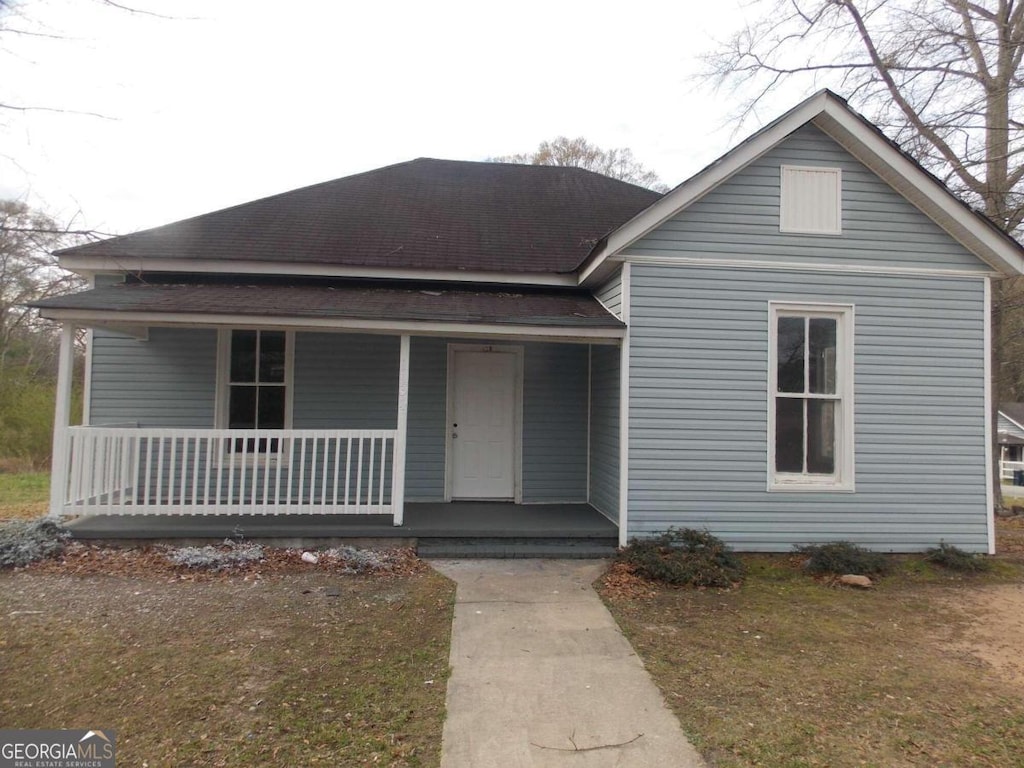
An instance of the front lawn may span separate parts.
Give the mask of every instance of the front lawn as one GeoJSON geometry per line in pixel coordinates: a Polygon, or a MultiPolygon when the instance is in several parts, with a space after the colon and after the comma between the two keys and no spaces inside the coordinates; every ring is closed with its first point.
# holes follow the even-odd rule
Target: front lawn
{"type": "Polygon", "coordinates": [[[12,473],[0,472],[0,520],[9,519],[33,519],[46,515],[49,495],[49,473],[12,473]]]}
{"type": "Polygon", "coordinates": [[[36,571],[0,572],[0,612],[5,626],[0,636],[0,721],[6,728],[111,727],[117,734],[118,764],[138,766],[294,766],[335,765],[435,766],[439,763],[454,585],[428,569],[402,576],[353,576],[318,572],[214,577],[194,581],[173,575],[83,577],[36,571]]]}
{"type": "Polygon", "coordinates": [[[946,575],[915,558],[904,560],[900,570],[869,591],[853,591],[807,577],[789,557],[745,557],[752,573],[742,587],[733,591],[678,589],[631,584],[628,577],[609,577],[602,594],[688,733],[713,767],[726,767],[987,766],[998,768],[1018,764],[1024,749],[1024,672],[1017,674],[1010,648],[1021,649],[1019,619],[1024,613],[1024,571],[1011,561],[999,564],[994,575],[966,577],[946,575]],[[993,623],[996,611],[1002,611],[1006,627],[993,623]]]}

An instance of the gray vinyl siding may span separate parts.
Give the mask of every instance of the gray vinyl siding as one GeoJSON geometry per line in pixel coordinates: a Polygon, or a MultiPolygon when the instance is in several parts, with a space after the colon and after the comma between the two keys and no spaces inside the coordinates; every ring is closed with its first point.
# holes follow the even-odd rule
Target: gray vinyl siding
{"type": "Polygon", "coordinates": [[[626,253],[646,256],[731,259],[826,264],[981,270],[988,268],[856,159],[814,126],[807,125],[673,218],[629,247],[626,253]],[[842,235],[811,235],[779,232],[780,168],[783,164],[836,167],[842,170],[842,235]]]}
{"type": "Polygon", "coordinates": [[[299,429],[395,429],[397,421],[399,337],[324,333],[296,333],[294,364],[293,427],[299,429]]]}
{"type": "Polygon", "coordinates": [[[590,504],[614,520],[618,520],[619,510],[619,463],[620,443],[619,439],[620,397],[620,352],[619,347],[593,346],[591,363],[590,464],[590,504]]]}
{"type": "Polygon", "coordinates": [[[175,427],[208,428],[214,426],[217,338],[214,330],[152,328],[146,341],[100,329],[94,330],[92,344],[92,372],[90,386],[90,423],[96,426],[137,423],[141,427],[175,427]]]}
{"type": "Polygon", "coordinates": [[[566,344],[526,344],[524,356],[522,474],[522,498],[524,502],[585,502],[587,497],[587,389],[588,363],[587,346],[566,344]]]}
{"type": "Polygon", "coordinates": [[[444,339],[424,338],[412,338],[410,352],[410,374],[406,482],[406,496],[409,501],[443,501],[445,493],[445,469],[447,413],[447,343],[444,339]]]}
{"type": "Polygon", "coordinates": [[[844,539],[881,550],[915,551],[944,541],[977,552],[987,548],[983,280],[969,278],[907,277],[634,264],[631,275],[631,294],[629,534],[648,534],[674,525],[707,529],[745,550],[787,550],[794,544],[844,539]],[[855,493],[767,492],[767,474],[768,300],[855,304],[855,493]]]}
{"type": "Polygon", "coordinates": [[[594,292],[595,297],[611,312],[621,319],[622,315],[622,289],[621,268],[619,268],[612,277],[594,292]]]}

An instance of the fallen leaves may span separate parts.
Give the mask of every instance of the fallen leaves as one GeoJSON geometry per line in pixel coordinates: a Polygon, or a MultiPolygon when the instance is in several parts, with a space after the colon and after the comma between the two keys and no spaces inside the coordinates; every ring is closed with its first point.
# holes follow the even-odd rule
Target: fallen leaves
{"type": "Polygon", "coordinates": [[[602,578],[601,591],[610,598],[617,599],[649,599],[655,597],[657,593],[656,587],[635,572],[635,568],[630,564],[623,562],[614,562],[602,578]]]}

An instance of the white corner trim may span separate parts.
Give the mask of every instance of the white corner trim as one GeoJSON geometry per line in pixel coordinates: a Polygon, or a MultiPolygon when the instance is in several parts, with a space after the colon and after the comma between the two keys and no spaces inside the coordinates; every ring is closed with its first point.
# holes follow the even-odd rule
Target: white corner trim
{"type": "Polygon", "coordinates": [[[781,262],[770,260],[715,258],[709,258],[698,256],[661,256],[638,253],[627,253],[622,256],[625,262],[658,266],[691,266],[714,267],[733,269],[746,269],[855,274],[863,275],[968,278],[982,279],[1001,276],[999,272],[989,271],[906,267],[897,267],[882,265],[826,263],[813,261],[801,262],[781,262]]]}
{"type": "Polygon", "coordinates": [[[591,474],[592,468],[591,457],[592,447],[591,442],[592,438],[593,396],[592,387],[593,365],[592,357],[593,355],[593,346],[588,344],[587,349],[587,445],[586,468],[586,497],[588,504],[591,502],[591,474]]]}
{"type": "Polygon", "coordinates": [[[631,264],[625,263],[622,268],[621,278],[622,288],[622,319],[627,325],[626,333],[622,341],[620,349],[619,459],[619,502],[618,507],[619,547],[628,545],[629,531],[629,512],[628,508],[629,488],[629,431],[630,373],[630,304],[631,264]]]}
{"type": "Polygon", "coordinates": [[[393,524],[398,527],[404,524],[406,459],[407,455],[409,378],[410,360],[410,335],[404,334],[400,337],[397,418],[392,467],[392,494],[393,524]]]}
{"type": "Polygon", "coordinates": [[[69,323],[64,323],[61,328],[53,430],[49,511],[48,518],[59,519],[63,514],[71,458],[68,446],[72,393],[74,358],[74,326],[69,323]]]}
{"type": "Polygon", "coordinates": [[[82,425],[87,426],[91,424],[92,375],[93,369],[94,330],[90,328],[85,330],[85,342],[83,394],[82,401],[82,425]]]}
{"type": "MultiPolygon", "coordinates": [[[[93,367],[94,333],[92,327],[85,330],[85,346],[83,379],[82,412],[82,426],[89,426],[91,422],[92,376],[93,367]]],[[[87,277],[87,284],[90,289],[95,288],[95,275],[90,273],[87,277]]]]}
{"type": "Polygon", "coordinates": [[[996,554],[994,488],[993,477],[994,470],[992,421],[992,367],[991,363],[992,347],[992,292],[991,279],[984,282],[983,321],[984,373],[983,377],[984,397],[984,433],[985,455],[985,483],[986,493],[988,554],[992,555],[996,554]]]}

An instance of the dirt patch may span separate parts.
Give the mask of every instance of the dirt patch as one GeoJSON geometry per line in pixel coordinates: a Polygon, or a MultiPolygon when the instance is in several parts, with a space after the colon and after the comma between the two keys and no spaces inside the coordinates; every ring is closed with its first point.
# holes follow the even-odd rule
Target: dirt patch
{"type": "Polygon", "coordinates": [[[957,594],[947,600],[947,607],[968,616],[969,623],[955,640],[949,641],[948,646],[951,650],[970,654],[991,667],[1000,679],[1012,682],[1024,689],[1024,584],[1007,584],[979,587],[966,594],[957,594]]]}

